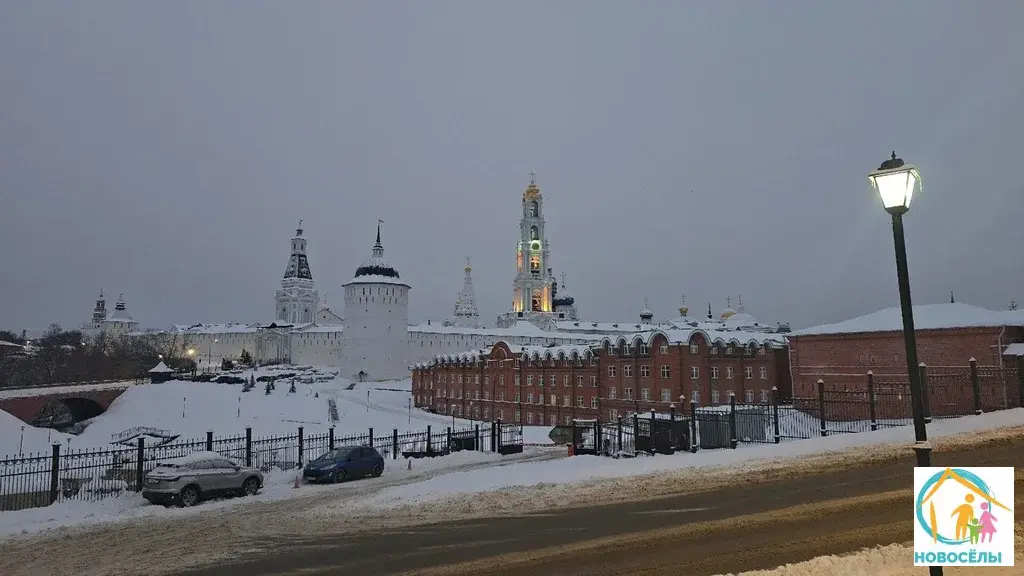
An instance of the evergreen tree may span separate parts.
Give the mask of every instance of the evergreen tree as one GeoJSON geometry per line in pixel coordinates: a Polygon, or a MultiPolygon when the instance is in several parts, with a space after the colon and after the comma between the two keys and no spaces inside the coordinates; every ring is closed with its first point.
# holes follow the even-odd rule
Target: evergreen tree
{"type": "Polygon", "coordinates": [[[270,382],[268,382],[265,389],[265,395],[270,395],[272,390],[272,383],[270,382]]]}
{"type": "Polygon", "coordinates": [[[294,377],[291,381],[289,392],[293,394],[296,393],[296,389],[295,380],[294,377]]]}
{"type": "Polygon", "coordinates": [[[239,360],[241,364],[246,365],[251,365],[253,361],[251,354],[245,349],[243,349],[240,355],[239,360]]]}

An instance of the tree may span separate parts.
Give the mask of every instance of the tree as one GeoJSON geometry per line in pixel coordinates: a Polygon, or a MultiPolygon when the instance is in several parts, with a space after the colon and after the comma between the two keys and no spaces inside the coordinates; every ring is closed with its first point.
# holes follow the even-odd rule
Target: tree
{"type": "Polygon", "coordinates": [[[239,362],[244,365],[251,365],[253,361],[251,354],[244,348],[241,353],[239,358],[239,362]]]}
{"type": "Polygon", "coordinates": [[[9,342],[16,344],[23,345],[25,344],[25,340],[15,333],[11,331],[5,330],[0,330],[0,341],[4,341],[9,342]]]}
{"type": "Polygon", "coordinates": [[[296,387],[295,380],[294,377],[291,381],[290,387],[288,392],[292,394],[296,393],[296,387]]]}
{"type": "Polygon", "coordinates": [[[268,381],[266,386],[265,389],[265,395],[270,395],[273,388],[272,386],[272,382],[268,381]]]}

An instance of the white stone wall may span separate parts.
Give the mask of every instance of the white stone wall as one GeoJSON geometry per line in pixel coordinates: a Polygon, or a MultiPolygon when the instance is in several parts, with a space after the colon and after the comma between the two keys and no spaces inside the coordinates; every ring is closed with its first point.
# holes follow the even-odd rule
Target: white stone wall
{"type": "Polygon", "coordinates": [[[201,368],[211,365],[219,368],[223,359],[238,360],[243,350],[247,350],[251,354],[256,355],[257,342],[255,330],[250,331],[196,332],[188,332],[184,333],[187,343],[196,349],[196,358],[201,368]]]}
{"type": "Polygon", "coordinates": [[[297,364],[323,365],[339,367],[343,365],[343,331],[340,327],[318,327],[305,331],[292,333],[292,363],[297,364]]]}
{"type": "Polygon", "coordinates": [[[383,380],[404,378],[408,376],[408,303],[409,287],[401,284],[367,283],[352,282],[345,286],[345,328],[343,340],[343,375],[358,381],[360,372],[364,373],[363,380],[383,380]]]}

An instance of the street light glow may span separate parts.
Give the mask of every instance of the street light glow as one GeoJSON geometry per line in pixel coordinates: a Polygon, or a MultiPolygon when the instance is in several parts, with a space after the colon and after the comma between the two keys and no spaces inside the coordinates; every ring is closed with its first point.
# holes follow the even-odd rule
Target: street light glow
{"type": "Polygon", "coordinates": [[[915,189],[921,188],[921,175],[915,166],[906,163],[893,152],[892,157],[881,164],[879,168],[869,174],[869,179],[873,188],[879,195],[885,210],[890,213],[904,213],[908,211],[915,189]]]}

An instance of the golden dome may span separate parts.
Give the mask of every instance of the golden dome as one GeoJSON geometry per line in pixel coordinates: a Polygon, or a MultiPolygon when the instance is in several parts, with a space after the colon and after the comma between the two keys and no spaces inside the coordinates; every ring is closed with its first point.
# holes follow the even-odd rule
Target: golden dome
{"type": "Polygon", "coordinates": [[[684,317],[687,316],[689,308],[685,306],[681,306],[683,307],[678,308],[679,314],[684,317]]]}
{"type": "Polygon", "coordinates": [[[730,308],[730,309],[725,310],[720,316],[721,319],[724,320],[736,314],[736,312],[730,308]]]}
{"type": "Polygon", "coordinates": [[[535,179],[536,175],[533,171],[530,174],[530,181],[528,185],[523,194],[523,201],[535,199],[539,197],[541,193],[539,188],[536,184],[535,179]]]}

